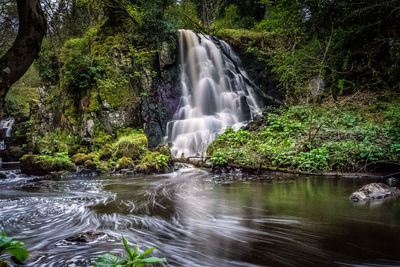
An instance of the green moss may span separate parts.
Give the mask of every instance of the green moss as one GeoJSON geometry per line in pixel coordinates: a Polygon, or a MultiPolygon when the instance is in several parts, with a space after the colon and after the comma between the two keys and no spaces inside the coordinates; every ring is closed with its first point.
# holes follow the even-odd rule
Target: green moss
{"type": "Polygon", "coordinates": [[[101,161],[96,164],[96,167],[97,169],[100,173],[104,174],[109,173],[112,169],[112,164],[110,162],[106,161],[101,161]]]}
{"type": "Polygon", "coordinates": [[[96,170],[97,166],[96,165],[92,160],[88,159],[84,162],[84,165],[87,169],[96,170]]]}
{"type": "Polygon", "coordinates": [[[42,153],[42,151],[61,152],[70,152],[73,146],[77,143],[77,136],[65,130],[62,130],[59,128],[53,132],[49,133],[44,136],[38,136],[33,139],[37,140],[35,144],[36,148],[38,152],[42,153]]]}
{"type": "Polygon", "coordinates": [[[127,105],[128,104],[134,104],[134,100],[133,100],[135,93],[130,87],[129,82],[126,78],[121,75],[108,75],[111,76],[98,80],[98,85],[99,95],[102,100],[107,102],[113,108],[127,105]]]}
{"type": "Polygon", "coordinates": [[[116,148],[117,156],[120,157],[128,157],[134,159],[134,160],[139,158],[142,154],[146,152],[148,148],[148,141],[146,135],[142,134],[132,134],[128,136],[123,136],[119,138],[116,144],[116,148]]]}
{"type": "Polygon", "coordinates": [[[89,101],[88,112],[97,112],[101,110],[101,103],[99,101],[99,95],[97,91],[93,90],[90,92],[89,101]]]}
{"type": "Polygon", "coordinates": [[[87,159],[87,158],[86,154],[82,153],[78,153],[78,154],[73,155],[71,159],[73,163],[74,162],[77,165],[83,165],[84,163],[87,159]]]}
{"type": "Polygon", "coordinates": [[[143,155],[139,163],[136,167],[137,167],[137,171],[148,174],[151,173],[159,173],[164,172],[166,167],[168,166],[169,158],[169,157],[162,154],[158,152],[155,152],[147,151],[147,153],[143,155]]]}
{"type": "Polygon", "coordinates": [[[132,158],[127,157],[123,157],[119,159],[118,158],[117,165],[117,169],[124,169],[133,168],[134,166],[134,160],[133,162],[132,158]]]}
{"type": "Polygon", "coordinates": [[[72,163],[70,159],[66,153],[57,153],[51,156],[49,155],[37,155],[29,154],[22,156],[20,160],[21,170],[23,173],[33,175],[42,175],[47,174],[54,171],[60,171],[64,170],[71,171],[76,171],[76,164],[72,163]]]}
{"type": "Polygon", "coordinates": [[[111,158],[113,153],[113,148],[111,144],[106,144],[98,151],[99,155],[99,158],[102,160],[106,160],[111,158]]]}
{"type": "Polygon", "coordinates": [[[108,134],[103,131],[99,130],[97,130],[94,135],[93,142],[92,150],[97,151],[99,151],[99,154],[102,154],[102,152],[107,150],[111,148],[111,145],[113,140],[112,136],[108,134]]]}
{"type": "Polygon", "coordinates": [[[261,50],[268,51],[279,46],[280,46],[279,40],[280,40],[279,36],[276,34],[268,32],[259,32],[250,30],[242,29],[222,29],[217,32],[217,36],[223,39],[228,41],[233,44],[240,47],[259,47],[261,50]]]}
{"type": "Polygon", "coordinates": [[[87,154],[87,159],[92,160],[94,162],[98,162],[100,161],[100,157],[99,153],[94,152],[90,152],[92,153],[87,154]]]}

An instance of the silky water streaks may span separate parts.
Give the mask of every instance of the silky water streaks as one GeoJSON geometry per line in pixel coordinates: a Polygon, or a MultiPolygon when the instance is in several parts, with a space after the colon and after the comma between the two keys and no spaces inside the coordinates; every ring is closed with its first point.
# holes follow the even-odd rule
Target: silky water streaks
{"type": "Polygon", "coordinates": [[[260,112],[254,91],[246,81],[248,80],[247,74],[240,68],[240,61],[229,45],[223,41],[218,39],[216,44],[210,36],[196,33],[190,30],[179,30],[179,60],[181,96],[179,105],[171,121],[167,124],[167,140],[172,143],[172,153],[177,157],[182,155],[187,156],[200,155],[205,152],[207,145],[222,131],[229,126],[238,128],[244,125],[255,115],[260,112]]]}

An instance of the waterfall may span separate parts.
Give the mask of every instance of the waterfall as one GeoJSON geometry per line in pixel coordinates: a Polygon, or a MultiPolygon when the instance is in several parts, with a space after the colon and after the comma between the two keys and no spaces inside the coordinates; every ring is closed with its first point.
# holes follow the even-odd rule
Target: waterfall
{"type": "Polygon", "coordinates": [[[221,39],[218,46],[212,41],[210,36],[198,34],[190,30],[179,30],[179,63],[181,94],[179,106],[173,116],[173,120],[167,123],[167,141],[172,143],[172,154],[178,158],[183,153],[185,157],[203,154],[209,143],[215,139],[216,135],[229,126],[237,129],[246,124],[256,114],[260,112],[253,89],[246,83],[247,75],[240,67],[240,61],[229,45],[221,39]]]}

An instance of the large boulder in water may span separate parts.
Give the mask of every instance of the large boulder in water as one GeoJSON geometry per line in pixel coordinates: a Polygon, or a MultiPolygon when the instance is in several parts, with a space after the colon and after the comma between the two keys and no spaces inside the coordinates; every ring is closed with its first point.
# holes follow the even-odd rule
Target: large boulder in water
{"type": "Polygon", "coordinates": [[[391,187],[385,184],[381,183],[371,183],[364,186],[355,192],[350,195],[349,199],[354,201],[356,202],[360,201],[364,201],[374,199],[381,199],[400,196],[400,191],[399,189],[395,187],[391,187]]]}

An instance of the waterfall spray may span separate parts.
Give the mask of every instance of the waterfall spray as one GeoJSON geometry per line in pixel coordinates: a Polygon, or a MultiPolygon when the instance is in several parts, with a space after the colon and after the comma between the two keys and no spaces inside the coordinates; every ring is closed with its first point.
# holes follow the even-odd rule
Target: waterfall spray
{"type": "Polygon", "coordinates": [[[200,155],[204,153],[209,143],[215,139],[216,135],[229,126],[237,129],[244,125],[256,114],[260,112],[253,89],[245,82],[247,75],[238,65],[239,59],[228,44],[221,40],[219,48],[208,35],[197,34],[189,30],[179,30],[179,52],[181,97],[179,106],[172,119],[167,125],[167,140],[172,143],[172,154],[177,157],[182,155],[187,156],[200,155]]]}

